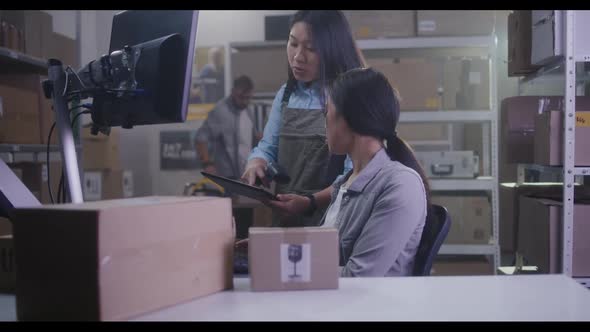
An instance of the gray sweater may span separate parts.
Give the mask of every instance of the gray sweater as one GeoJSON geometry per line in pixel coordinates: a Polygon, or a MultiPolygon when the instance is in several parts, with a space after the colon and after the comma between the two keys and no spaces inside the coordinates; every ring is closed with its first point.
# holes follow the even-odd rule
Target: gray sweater
{"type": "MultiPolygon", "coordinates": [[[[364,277],[407,276],[412,275],[414,260],[424,227],[427,212],[425,189],[418,173],[398,162],[391,160],[384,149],[381,149],[360,173],[343,195],[335,226],[339,232],[340,265],[342,269],[341,276],[346,277],[364,277]]],[[[340,187],[350,177],[350,173],[335,182],[331,203],[334,203],[340,187]]]]}

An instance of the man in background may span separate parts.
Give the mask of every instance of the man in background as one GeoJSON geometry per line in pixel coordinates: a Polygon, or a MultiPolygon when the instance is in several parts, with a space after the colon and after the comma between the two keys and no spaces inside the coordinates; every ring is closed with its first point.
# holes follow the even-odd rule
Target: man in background
{"type": "Polygon", "coordinates": [[[245,166],[249,153],[261,136],[256,130],[253,112],[248,108],[253,92],[254,86],[252,80],[246,76],[239,76],[234,82],[230,96],[219,101],[209,113],[207,118],[196,134],[196,147],[198,155],[203,166],[204,171],[233,179],[239,179],[245,166]],[[209,153],[211,147],[211,155],[209,153]]]}
{"type": "Polygon", "coordinates": [[[202,100],[202,103],[216,103],[224,97],[224,70],[222,65],[223,63],[223,54],[220,48],[215,47],[210,49],[208,54],[209,62],[202,69],[199,75],[200,88],[202,100]]]}

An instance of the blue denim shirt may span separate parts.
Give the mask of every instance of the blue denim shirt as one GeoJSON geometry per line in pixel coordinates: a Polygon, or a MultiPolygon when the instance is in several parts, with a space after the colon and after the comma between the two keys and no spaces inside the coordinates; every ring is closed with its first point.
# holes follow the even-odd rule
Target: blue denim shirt
{"type": "MultiPolygon", "coordinates": [[[[264,129],[263,137],[251,153],[248,160],[255,158],[261,158],[269,162],[276,162],[278,157],[278,151],[279,135],[282,109],[281,105],[286,84],[284,84],[277,93],[273,102],[270,114],[266,125],[264,129]]],[[[298,88],[293,91],[289,100],[288,107],[292,108],[309,110],[314,109],[322,109],[323,107],[319,83],[314,83],[307,88],[302,82],[298,82],[298,88]]],[[[352,162],[348,155],[345,161],[343,174],[337,178],[341,177],[352,169],[352,162]]]]}

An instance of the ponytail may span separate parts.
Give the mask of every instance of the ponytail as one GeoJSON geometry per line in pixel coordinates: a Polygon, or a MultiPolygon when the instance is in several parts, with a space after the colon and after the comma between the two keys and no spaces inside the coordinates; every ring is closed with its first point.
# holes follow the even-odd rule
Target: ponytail
{"type": "Polygon", "coordinates": [[[410,146],[394,132],[393,134],[386,138],[386,150],[391,160],[400,162],[403,165],[412,169],[418,173],[422,180],[426,194],[428,210],[430,207],[430,188],[427,176],[423,168],[422,168],[410,146]]]}

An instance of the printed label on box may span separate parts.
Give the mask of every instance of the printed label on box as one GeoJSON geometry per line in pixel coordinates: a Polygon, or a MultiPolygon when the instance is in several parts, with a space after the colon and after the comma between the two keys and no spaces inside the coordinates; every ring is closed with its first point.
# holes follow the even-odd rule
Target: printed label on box
{"type": "Polygon", "coordinates": [[[281,264],[281,282],[310,282],[311,278],[311,246],[308,242],[304,244],[281,244],[280,250],[281,264]]]}
{"type": "Polygon", "coordinates": [[[84,190],[84,194],[85,200],[92,201],[101,200],[102,196],[102,174],[99,172],[85,172],[84,175],[84,184],[83,186],[84,190]]]}
{"type": "Polygon", "coordinates": [[[420,20],[418,26],[418,30],[421,32],[428,32],[435,31],[436,29],[436,22],[432,20],[420,20]]]}
{"type": "Polygon", "coordinates": [[[576,127],[590,127],[590,112],[586,112],[582,113],[581,112],[577,112],[576,117],[576,127]]]}
{"type": "Polygon", "coordinates": [[[469,72],[469,84],[474,84],[478,85],[481,84],[481,73],[479,72],[469,72]]]}

